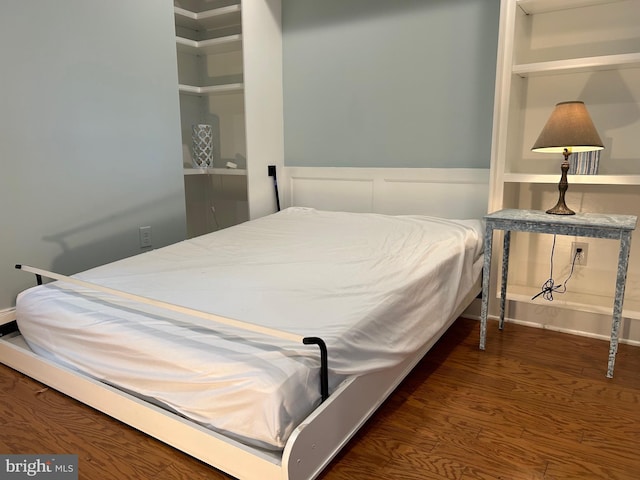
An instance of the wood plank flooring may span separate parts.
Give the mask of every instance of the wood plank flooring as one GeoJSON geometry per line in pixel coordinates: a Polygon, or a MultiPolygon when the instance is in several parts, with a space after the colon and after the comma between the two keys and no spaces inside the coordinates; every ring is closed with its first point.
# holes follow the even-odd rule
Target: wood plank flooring
{"type": "MultiPolygon", "coordinates": [[[[499,333],[496,323],[490,321],[486,352],[477,350],[479,322],[460,318],[359,433],[323,473],[322,480],[394,479],[517,480],[567,480],[578,479],[635,480],[640,478],[640,348],[620,345],[614,379],[605,379],[608,342],[509,324],[499,333]]],[[[77,453],[79,457],[79,478],[88,480],[131,479],[229,479],[224,474],[0,364],[0,453],[77,453]]]]}

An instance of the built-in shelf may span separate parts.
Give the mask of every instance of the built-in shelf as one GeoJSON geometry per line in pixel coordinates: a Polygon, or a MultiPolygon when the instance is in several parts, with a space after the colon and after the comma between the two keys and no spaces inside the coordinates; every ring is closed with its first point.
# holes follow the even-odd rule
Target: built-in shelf
{"type": "Polygon", "coordinates": [[[219,168],[184,168],[183,170],[185,176],[192,175],[218,175],[241,176],[246,176],[247,174],[246,169],[219,168]]]}
{"type": "Polygon", "coordinates": [[[197,55],[207,55],[225,53],[237,51],[241,51],[242,47],[242,34],[236,34],[223,37],[197,41],[181,37],[176,37],[177,51],[197,55]]]}
{"type": "Polygon", "coordinates": [[[179,92],[181,93],[195,95],[224,95],[242,93],[244,90],[244,86],[241,82],[232,84],[209,86],[205,86],[203,87],[179,84],[179,92]]]}
{"type": "Polygon", "coordinates": [[[620,2],[625,0],[517,0],[517,4],[522,10],[528,14],[536,14],[581,7],[620,2]]]}
{"type": "Polygon", "coordinates": [[[525,77],[551,75],[586,72],[602,70],[617,70],[627,68],[640,68],[640,53],[627,53],[620,54],[561,60],[514,65],[512,70],[514,74],[525,77]]]}
{"type": "Polygon", "coordinates": [[[240,25],[241,21],[241,5],[232,5],[225,7],[217,8],[200,12],[194,12],[178,7],[174,7],[175,21],[177,26],[188,28],[192,30],[209,30],[227,27],[234,25],[240,25]]]}
{"type": "MultiPolygon", "coordinates": [[[[584,211],[622,213],[640,216],[640,150],[637,143],[639,117],[640,31],[638,27],[639,0],[501,0],[501,17],[496,79],[497,87],[495,99],[489,211],[496,212],[505,208],[527,210],[539,209],[558,198],[557,190],[561,175],[558,157],[555,166],[538,164],[528,152],[556,103],[567,100],[582,100],[590,109],[600,134],[606,143],[605,157],[600,157],[600,173],[595,175],[568,174],[570,202],[584,211]]],[[[555,246],[548,236],[530,237],[517,235],[517,241],[512,247],[506,298],[513,303],[512,314],[519,320],[571,328],[588,334],[601,332],[600,322],[611,323],[615,295],[611,279],[617,279],[616,260],[620,256],[618,242],[596,241],[592,256],[597,255],[596,265],[583,267],[569,284],[565,293],[554,292],[552,302],[540,297],[533,299],[549,276],[548,264],[537,254],[555,246]],[[557,318],[540,314],[540,307],[557,308],[557,318]]],[[[640,320],[640,297],[637,293],[639,274],[637,259],[640,235],[636,231],[631,243],[631,252],[622,317],[640,320]]],[[[559,242],[560,250],[569,250],[572,238],[559,242]]],[[[500,295],[500,283],[491,285],[492,296],[500,295]]],[[[635,339],[638,333],[626,330],[623,335],[635,339]]],[[[494,245],[493,254],[500,253],[500,243],[494,245]]]]}
{"type": "MultiPolygon", "coordinates": [[[[603,296],[592,294],[584,294],[568,291],[562,294],[554,293],[552,302],[537,296],[536,300],[531,299],[540,292],[541,287],[508,284],[507,288],[507,299],[516,301],[545,306],[595,313],[610,316],[612,311],[614,300],[612,296],[603,296]]],[[[623,307],[622,318],[640,319],[640,301],[629,298],[625,298],[623,307]]]]}
{"type": "MultiPolygon", "coordinates": [[[[249,0],[245,3],[240,0],[174,0],[174,16],[178,74],[178,88],[180,104],[180,131],[182,139],[182,154],[180,160],[183,170],[188,237],[194,237],[246,221],[249,216],[247,157],[247,141],[245,115],[245,62],[243,30],[244,14],[261,11],[263,0],[249,0]],[[193,168],[192,128],[193,124],[206,124],[212,127],[211,143],[210,147],[215,154],[215,168],[193,168]],[[224,168],[228,161],[237,163],[242,168],[224,168]]],[[[258,50],[255,58],[261,65],[263,59],[272,56],[270,48],[257,40],[258,50]]],[[[257,24],[270,24],[268,18],[260,18],[257,24]]],[[[261,37],[262,28],[257,28],[253,38],[261,37]]]]}
{"type": "MultiPolygon", "coordinates": [[[[640,175],[575,175],[571,174],[567,176],[569,184],[601,185],[640,185],[640,175]]],[[[504,173],[504,182],[509,183],[519,183],[558,184],[560,177],[560,173],[556,174],[540,174],[518,173],[504,173]]]]}

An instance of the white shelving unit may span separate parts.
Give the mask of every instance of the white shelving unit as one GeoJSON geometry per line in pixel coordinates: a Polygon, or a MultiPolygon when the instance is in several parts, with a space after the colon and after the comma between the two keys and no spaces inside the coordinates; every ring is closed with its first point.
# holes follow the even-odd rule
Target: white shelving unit
{"type": "MultiPolygon", "coordinates": [[[[569,189],[566,195],[567,205],[575,211],[640,215],[640,71],[640,0],[502,0],[495,100],[489,211],[510,208],[545,210],[553,206],[558,196],[561,156],[531,152],[531,148],[556,103],[573,100],[584,101],[605,144],[605,149],[600,153],[599,175],[568,175],[569,189]]],[[[569,251],[572,240],[590,242],[589,265],[576,268],[565,295],[556,295],[553,302],[531,299],[549,277],[552,237],[548,235],[513,235],[507,297],[524,320],[541,321],[536,313],[541,305],[566,309],[560,327],[580,331],[580,315],[571,316],[571,312],[589,312],[603,315],[603,330],[594,333],[606,334],[613,297],[617,246],[612,242],[570,237],[557,237],[554,255],[554,276],[557,284],[569,274],[569,251]]],[[[625,299],[624,317],[640,320],[640,231],[633,238],[625,299]]],[[[640,341],[640,327],[632,325],[630,334],[640,341]]],[[[493,296],[498,294],[493,281],[493,296]]]]}
{"type": "Polygon", "coordinates": [[[229,5],[219,2],[196,0],[185,6],[176,4],[174,8],[181,116],[184,173],[187,211],[187,230],[190,237],[199,235],[244,221],[248,219],[245,115],[243,65],[242,8],[240,3],[229,5]],[[191,126],[197,123],[211,124],[214,130],[214,168],[192,168],[191,149],[191,126]],[[238,169],[223,168],[229,160],[240,165],[238,169]]]}
{"type": "Polygon", "coordinates": [[[195,236],[269,214],[276,210],[273,180],[268,174],[270,165],[282,169],[284,161],[281,0],[174,0],[174,10],[182,140],[188,236],[195,236]],[[214,166],[208,169],[194,169],[191,157],[191,126],[197,123],[211,124],[214,132],[214,166]],[[225,168],[228,161],[235,162],[237,169],[225,168]]]}

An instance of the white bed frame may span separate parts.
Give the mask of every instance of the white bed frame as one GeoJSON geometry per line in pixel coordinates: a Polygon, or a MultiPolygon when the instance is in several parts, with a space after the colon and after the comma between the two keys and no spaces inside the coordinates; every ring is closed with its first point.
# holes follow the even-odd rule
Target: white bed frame
{"type": "MultiPolygon", "coordinates": [[[[479,283],[437,334],[412,356],[391,369],[349,378],[342,382],[335,392],[300,424],[290,436],[281,455],[242,444],[77,372],[64,368],[33,353],[18,332],[0,337],[0,362],[127,424],[237,478],[260,480],[278,479],[301,480],[314,479],[322,471],[450,326],[471,303],[480,290],[479,283]]],[[[439,169],[428,174],[429,169],[411,169],[409,173],[392,168],[380,173],[377,169],[336,169],[292,169],[285,175],[287,203],[337,210],[336,198],[342,198],[346,205],[344,210],[423,214],[455,218],[477,218],[485,213],[488,187],[483,169],[473,172],[456,169],[439,169]],[[457,190],[467,194],[448,196],[449,216],[433,209],[442,209],[442,198],[425,202],[425,195],[431,197],[435,189],[449,193],[457,190]],[[403,197],[410,203],[405,208],[400,205],[403,197]],[[331,199],[332,205],[322,205],[323,200],[331,199]],[[387,197],[388,203],[380,199],[387,197]]],[[[0,312],[0,326],[15,320],[14,310],[0,312]]]]}
{"type": "MultiPolygon", "coordinates": [[[[126,393],[40,357],[32,352],[18,332],[0,337],[0,362],[63,393],[237,478],[259,480],[304,480],[316,478],[336,455],[458,317],[479,292],[478,287],[433,338],[411,357],[393,368],[374,373],[350,377],[341,383],[334,393],[302,422],[290,436],[281,456],[239,443],[126,393]]],[[[13,321],[13,316],[6,314],[3,323],[13,321]]]]}

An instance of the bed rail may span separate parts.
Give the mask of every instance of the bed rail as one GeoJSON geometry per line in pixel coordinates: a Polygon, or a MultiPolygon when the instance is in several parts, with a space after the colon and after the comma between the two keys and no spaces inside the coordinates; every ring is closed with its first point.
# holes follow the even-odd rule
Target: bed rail
{"type": "Polygon", "coordinates": [[[104,286],[90,282],[44,270],[26,265],[16,264],[15,268],[36,275],[37,284],[41,286],[43,277],[80,286],[137,302],[162,308],[168,310],[219,323],[252,332],[307,345],[317,345],[320,351],[320,390],[322,402],[328,398],[328,355],[325,342],[317,337],[307,337],[250,323],[221,316],[214,314],[153,299],[104,286]]]}
{"type": "Polygon", "coordinates": [[[0,325],[0,337],[7,335],[14,332],[18,331],[18,329],[17,322],[14,320],[7,323],[3,324],[0,325]]]}

